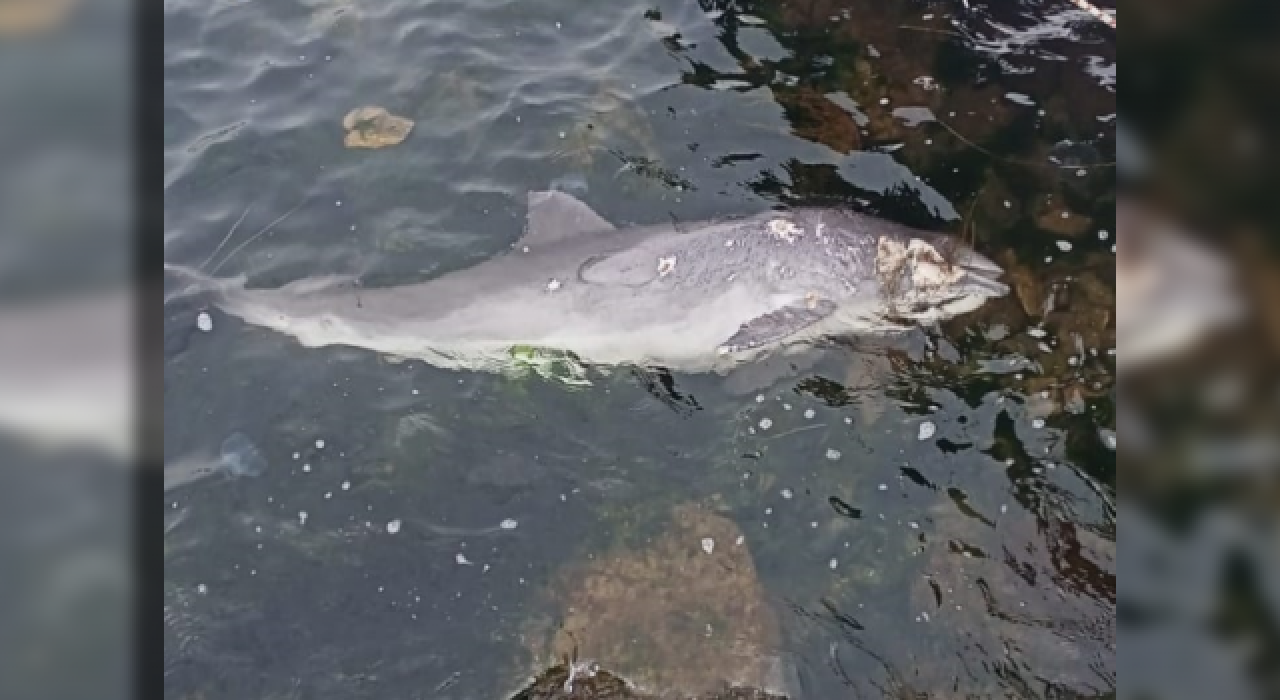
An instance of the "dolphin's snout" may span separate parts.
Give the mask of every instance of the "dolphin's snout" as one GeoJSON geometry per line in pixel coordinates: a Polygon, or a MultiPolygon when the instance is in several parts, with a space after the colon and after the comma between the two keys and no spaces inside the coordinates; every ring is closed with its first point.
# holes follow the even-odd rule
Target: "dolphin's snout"
{"type": "Polygon", "coordinates": [[[1005,295],[1010,291],[1008,286],[999,280],[1004,273],[1003,269],[993,261],[978,253],[970,251],[965,255],[960,264],[965,273],[962,283],[990,296],[997,297],[1005,295]]]}

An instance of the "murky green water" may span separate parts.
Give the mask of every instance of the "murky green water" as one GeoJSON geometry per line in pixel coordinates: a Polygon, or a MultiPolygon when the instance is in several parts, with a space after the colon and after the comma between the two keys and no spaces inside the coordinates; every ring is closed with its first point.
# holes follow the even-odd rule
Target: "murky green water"
{"type": "Polygon", "coordinates": [[[581,652],[609,667],[648,670],[656,685],[691,685],[692,668],[773,677],[796,697],[1104,695],[1115,690],[1115,461],[1112,405],[1115,33],[1066,3],[966,10],[962,3],[410,2],[403,0],[220,1],[166,3],[166,260],[215,268],[269,287],[310,274],[359,272],[368,286],[414,281],[499,255],[521,234],[524,192],[554,185],[576,193],[619,226],[757,212],[775,204],[838,203],[917,226],[963,232],[1006,267],[1015,293],[968,316],[897,339],[859,339],[824,351],[814,366],[747,392],[718,377],[624,370],[577,387],[531,372],[520,378],[443,371],[347,348],[303,349],[288,338],[214,313],[212,332],[196,331],[196,308],[167,308],[165,558],[165,693],[172,698],[319,697],[504,698],[564,650],[567,629],[581,652]],[[407,140],[379,150],[344,148],[343,115],[369,104],[415,121],[407,140]],[[239,431],[260,451],[267,469],[225,469],[217,456],[239,431]],[[703,530],[711,536],[721,569],[703,566],[703,530]]]}

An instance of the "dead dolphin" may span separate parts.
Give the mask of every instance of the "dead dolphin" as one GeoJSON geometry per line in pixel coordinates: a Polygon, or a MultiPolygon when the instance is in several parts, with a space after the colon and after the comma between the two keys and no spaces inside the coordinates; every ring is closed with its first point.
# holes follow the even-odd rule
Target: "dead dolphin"
{"type": "Polygon", "coordinates": [[[513,364],[513,348],[528,347],[567,351],[586,364],[657,366],[684,372],[720,371],[778,349],[802,346],[822,337],[883,332],[951,317],[978,308],[986,299],[1007,293],[999,266],[949,237],[834,208],[804,208],[681,225],[668,223],[618,230],[581,201],[560,191],[530,192],[526,232],[509,254],[420,283],[388,288],[362,288],[350,278],[305,278],[276,289],[248,289],[243,278],[213,279],[189,267],[166,264],[166,272],[182,281],[176,294],[202,291],[220,309],[249,323],[288,334],[307,347],[347,345],[426,362],[443,368],[500,371],[513,364]]]}

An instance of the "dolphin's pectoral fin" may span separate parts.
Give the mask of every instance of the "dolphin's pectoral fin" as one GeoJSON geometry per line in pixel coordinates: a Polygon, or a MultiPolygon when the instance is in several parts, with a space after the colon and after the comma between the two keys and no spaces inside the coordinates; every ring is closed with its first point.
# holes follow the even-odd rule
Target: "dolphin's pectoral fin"
{"type": "Polygon", "coordinates": [[[533,191],[528,193],[528,209],[526,229],[520,240],[520,245],[527,246],[541,245],[572,238],[585,233],[611,231],[616,228],[584,203],[571,195],[557,191],[533,191]]]}
{"type": "Polygon", "coordinates": [[[768,343],[778,341],[826,318],[836,311],[837,305],[830,300],[818,299],[793,304],[765,314],[749,321],[741,326],[737,332],[719,347],[720,354],[725,354],[758,347],[768,343]]]}

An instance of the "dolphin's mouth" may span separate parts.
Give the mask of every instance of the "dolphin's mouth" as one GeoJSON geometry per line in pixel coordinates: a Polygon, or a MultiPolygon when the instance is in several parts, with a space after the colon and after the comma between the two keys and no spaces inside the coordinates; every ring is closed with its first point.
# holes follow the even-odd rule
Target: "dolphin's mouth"
{"type": "Polygon", "coordinates": [[[961,260],[959,265],[963,274],[958,284],[974,293],[981,294],[991,297],[998,297],[1003,296],[1009,292],[1011,288],[998,280],[1004,273],[1003,269],[995,263],[982,255],[970,252],[961,260]]]}

